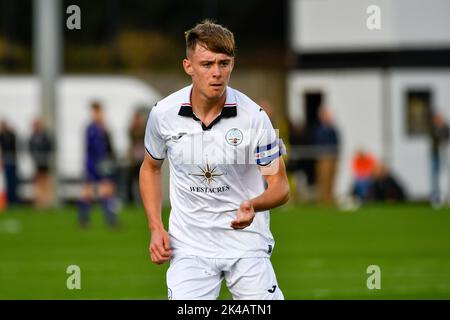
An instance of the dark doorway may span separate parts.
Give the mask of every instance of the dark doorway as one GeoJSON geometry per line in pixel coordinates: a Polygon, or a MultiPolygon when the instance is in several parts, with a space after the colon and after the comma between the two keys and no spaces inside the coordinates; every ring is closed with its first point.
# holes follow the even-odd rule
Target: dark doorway
{"type": "Polygon", "coordinates": [[[305,148],[302,156],[298,164],[300,169],[305,173],[308,185],[315,185],[316,181],[316,172],[315,168],[316,158],[313,150],[314,142],[313,137],[315,128],[319,121],[318,112],[323,100],[323,96],[322,92],[317,91],[303,92],[303,105],[305,117],[305,121],[302,136],[301,143],[305,148]]]}
{"type": "Polygon", "coordinates": [[[321,105],[323,101],[323,96],[322,92],[306,92],[303,96],[304,105],[306,118],[306,123],[307,127],[314,128],[319,122],[318,112],[321,105]]]}

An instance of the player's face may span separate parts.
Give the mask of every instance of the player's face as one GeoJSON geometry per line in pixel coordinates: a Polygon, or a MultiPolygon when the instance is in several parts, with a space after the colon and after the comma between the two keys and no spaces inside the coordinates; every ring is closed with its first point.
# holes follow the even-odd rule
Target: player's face
{"type": "Polygon", "coordinates": [[[197,92],[208,99],[213,100],[218,99],[222,97],[229,82],[234,63],[234,58],[225,54],[212,52],[203,46],[197,45],[194,51],[190,54],[188,58],[183,61],[183,65],[186,73],[192,77],[193,85],[197,92]]]}

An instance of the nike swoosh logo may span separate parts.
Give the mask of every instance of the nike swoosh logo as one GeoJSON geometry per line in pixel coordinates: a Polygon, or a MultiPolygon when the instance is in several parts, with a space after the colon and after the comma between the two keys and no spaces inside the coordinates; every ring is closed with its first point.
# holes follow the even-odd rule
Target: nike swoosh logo
{"type": "Polygon", "coordinates": [[[271,289],[266,290],[270,293],[274,293],[277,287],[275,284],[272,288],[273,289],[271,289]]]}

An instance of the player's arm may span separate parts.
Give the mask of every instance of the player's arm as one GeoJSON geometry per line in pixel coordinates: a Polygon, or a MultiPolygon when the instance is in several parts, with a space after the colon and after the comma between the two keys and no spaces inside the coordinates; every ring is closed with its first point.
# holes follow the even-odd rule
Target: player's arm
{"type": "Polygon", "coordinates": [[[169,236],[164,227],[161,216],[162,208],[162,189],[161,174],[162,160],[156,160],[146,153],[145,157],[140,169],[139,183],[140,185],[140,192],[146,213],[151,234],[151,240],[149,250],[152,261],[157,264],[161,264],[169,260],[171,256],[169,236]]]}
{"type": "Polygon", "coordinates": [[[250,200],[255,212],[268,210],[279,206],[285,203],[289,200],[289,184],[286,172],[285,164],[283,158],[279,157],[273,161],[267,166],[259,168],[267,184],[267,189],[259,196],[250,200]]]}
{"type": "Polygon", "coordinates": [[[263,176],[267,183],[267,189],[262,194],[255,198],[242,202],[238,211],[236,219],[231,222],[231,227],[238,229],[243,229],[251,224],[255,216],[255,212],[268,210],[279,206],[287,202],[289,198],[289,185],[286,173],[286,170],[283,158],[279,157],[266,166],[262,166],[260,169],[263,176]]]}

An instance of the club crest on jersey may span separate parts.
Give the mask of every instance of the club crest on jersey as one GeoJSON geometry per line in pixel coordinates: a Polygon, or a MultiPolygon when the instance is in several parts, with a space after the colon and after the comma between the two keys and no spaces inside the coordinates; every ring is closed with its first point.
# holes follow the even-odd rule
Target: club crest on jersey
{"type": "Polygon", "coordinates": [[[241,143],[243,139],[243,135],[241,131],[240,130],[236,128],[229,129],[225,136],[227,143],[233,146],[237,146],[241,143]]]}

